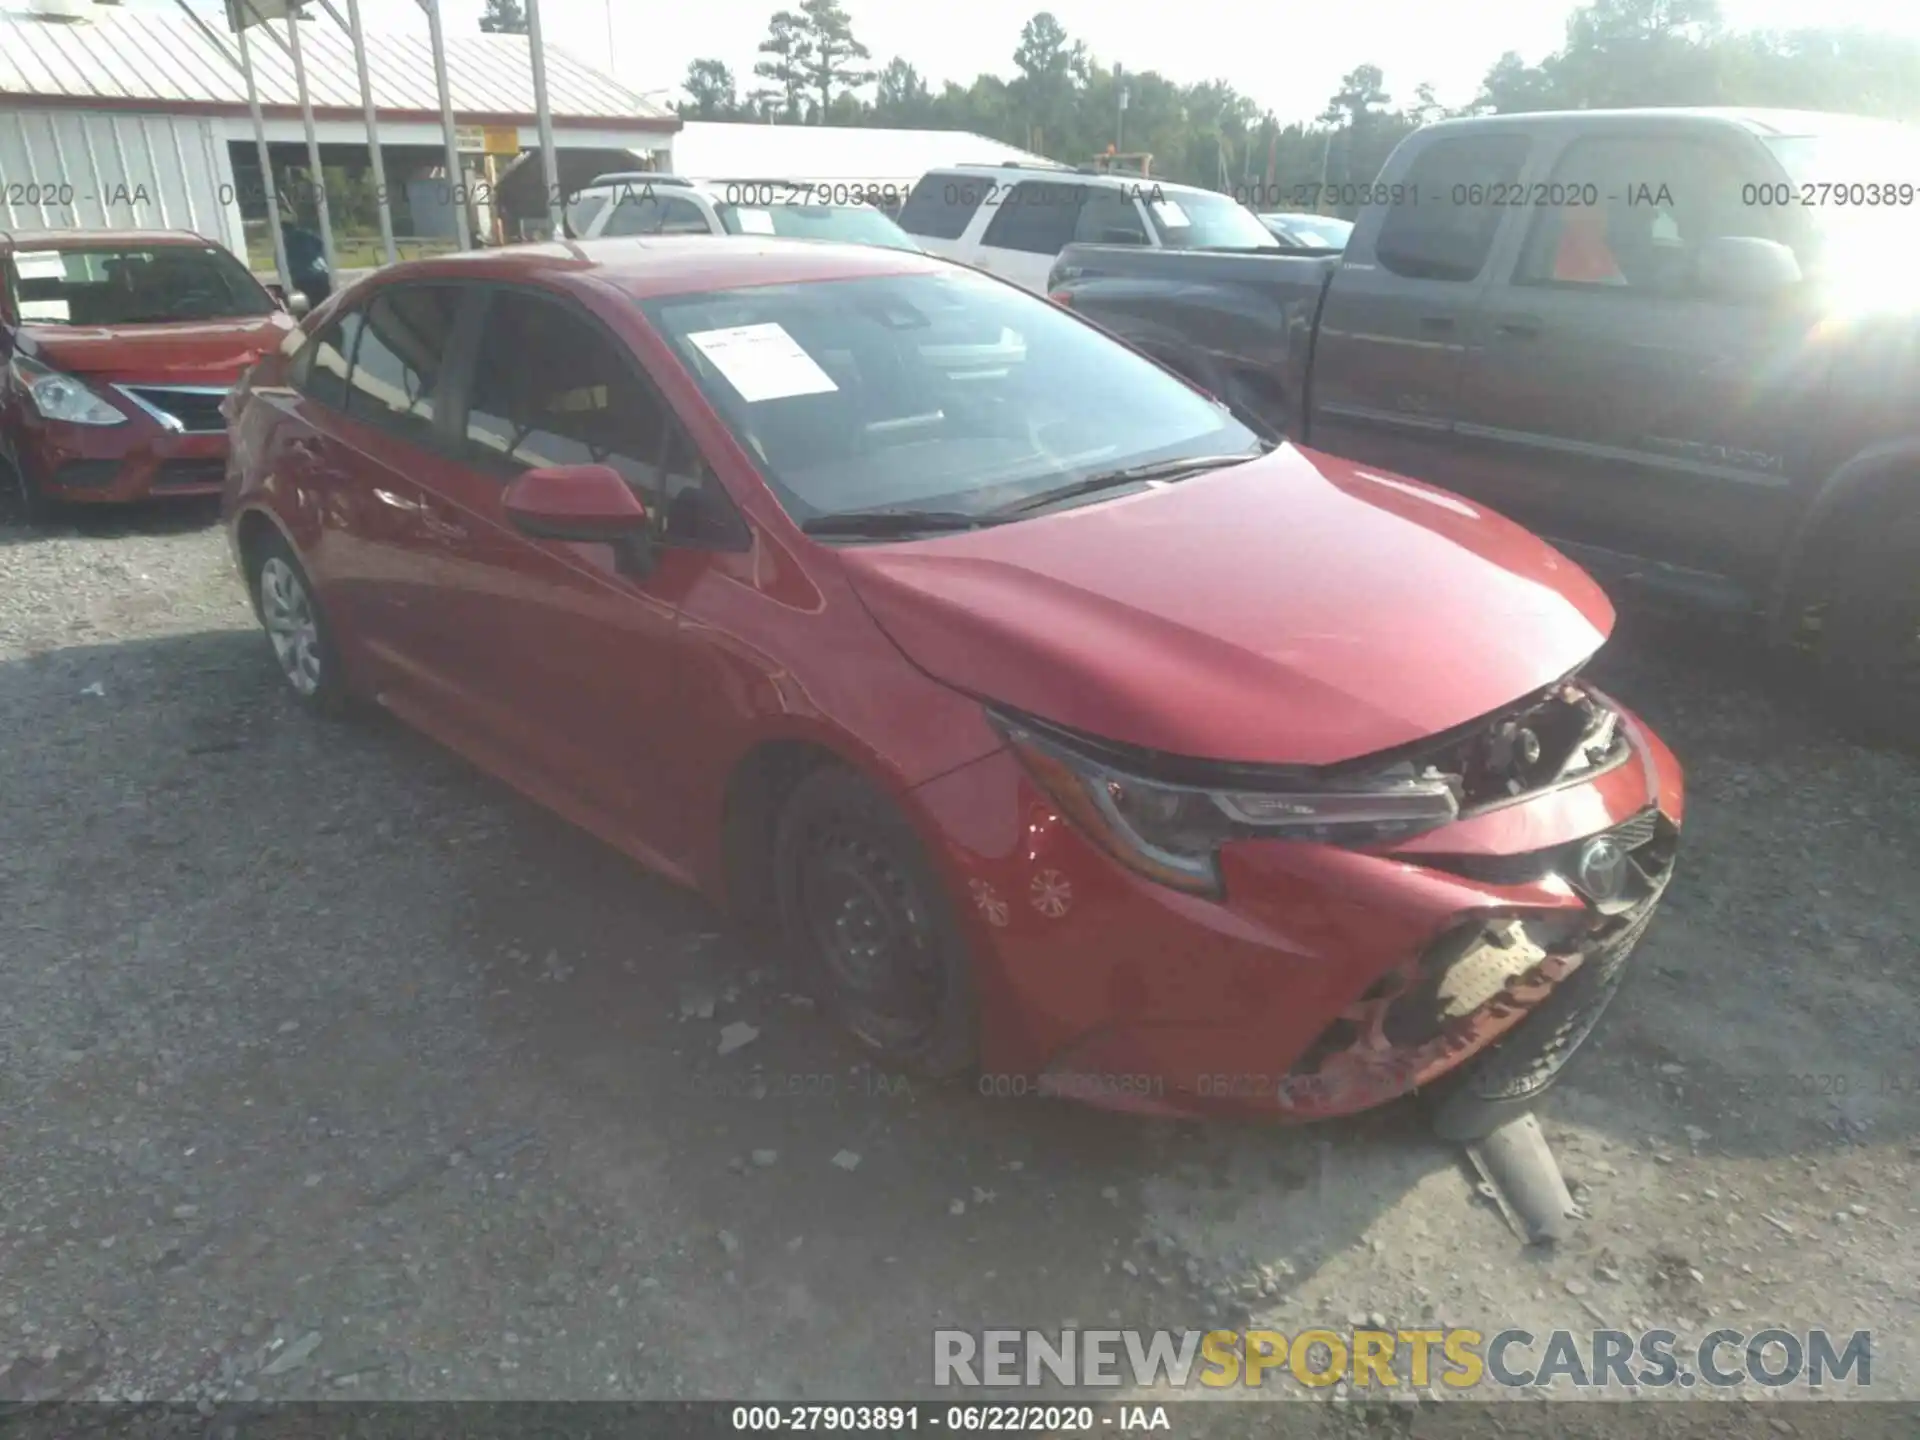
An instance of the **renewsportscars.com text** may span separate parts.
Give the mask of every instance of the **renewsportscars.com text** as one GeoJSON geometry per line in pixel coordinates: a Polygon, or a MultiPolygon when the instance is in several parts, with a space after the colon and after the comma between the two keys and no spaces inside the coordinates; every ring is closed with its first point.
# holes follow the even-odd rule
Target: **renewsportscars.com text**
{"type": "Polygon", "coordinates": [[[1275,1330],[943,1330],[934,1332],[933,1379],[941,1387],[999,1389],[1055,1384],[1068,1386],[1256,1388],[1289,1380],[1312,1389],[1345,1382],[1355,1388],[1552,1388],[1603,1389],[1728,1388],[1751,1384],[1771,1389],[1800,1385],[1817,1390],[1837,1383],[1861,1389],[1871,1385],[1872,1332],[1793,1331],[1777,1327],[1749,1331],[1719,1329],[1688,1345],[1671,1329],[1556,1331],[1538,1335],[1523,1329],[1304,1329],[1290,1336],[1275,1330]]]}

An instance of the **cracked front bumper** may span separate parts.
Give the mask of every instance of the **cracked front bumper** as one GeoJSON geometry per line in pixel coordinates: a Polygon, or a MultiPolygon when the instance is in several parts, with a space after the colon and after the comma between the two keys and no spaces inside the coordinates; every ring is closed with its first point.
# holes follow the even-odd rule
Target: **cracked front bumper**
{"type": "Polygon", "coordinates": [[[993,755],[917,791],[973,940],[982,1020],[982,1094],[1072,1098],[1119,1109],[1170,1114],[1242,1112],[1303,1121],[1356,1113],[1450,1078],[1463,1087],[1543,1091],[1604,1010],[1667,885],[1685,800],[1679,766],[1659,740],[1627,715],[1634,743],[1629,761],[1593,779],[1483,813],[1389,850],[1362,851],[1300,841],[1242,841],[1221,850],[1224,897],[1218,900],[1163,888],[1116,864],[1063,818],[1010,753],[993,755]],[[1645,893],[1603,911],[1556,868],[1564,854],[1606,831],[1651,847],[1645,893]],[[1490,960],[1484,936],[1517,926],[1530,948],[1490,960]]]}

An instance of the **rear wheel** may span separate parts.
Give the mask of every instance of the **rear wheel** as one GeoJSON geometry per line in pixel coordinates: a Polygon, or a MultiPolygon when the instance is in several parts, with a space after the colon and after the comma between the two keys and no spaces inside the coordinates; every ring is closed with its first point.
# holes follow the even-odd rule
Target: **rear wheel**
{"type": "Polygon", "coordinates": [[[277,536],[259,542],[251,567],[256,607],[280,671],[297,701],[316,714],[338,715],[347,709],[348,693],[335,646],[309,579],[290,547],[277,536]]]}
{"type": "Polygon", "coordinates": [[[1914,509],[1873,530],[1845,563],[1821,622],[1820,663],[1832,699],[1844,708],[1845,718],[1868,738],[1920,745],[1920,509],[1914,509]]]}
{"type": "Polygon", "coordinates": [[[975,1007],[968,950],[916,835],[887,799],[861,777],[835,764],[813,771],[795,787],[777,828],[774,859],[777,912],[787,941],[798,948],[809,977],[836,1018],[876,1059],[933,1078],[948,1078],[969,1069],[975,1059],[975,1007]]]}

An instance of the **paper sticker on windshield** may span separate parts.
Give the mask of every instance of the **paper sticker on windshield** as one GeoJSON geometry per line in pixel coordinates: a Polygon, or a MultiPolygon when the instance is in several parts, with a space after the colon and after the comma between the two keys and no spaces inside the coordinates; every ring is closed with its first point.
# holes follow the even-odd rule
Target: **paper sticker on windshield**
{"type": "Polygon", "coordinates": [[[64,259],[59,251],[23,251],[14,253],[14,265],[20,280],[41,279],[65,280],[66,275],[64,259]]]}
{"type": "Polygon", "coordinates": [[[1171,228],[1185,228],[1191,225],[1190,219],[1181,207],[1172,199],[1162,199],[1151,203],[1156,215],[1163,224],[1171,228]]]}
{"type": "Polygon", "coordinates": [[[772,216],[766,210],[756,209],[740,209],[735,212],[741,227],[741,233],[775,236],[776,232],[772,216]]]}
{"type": "Polygon", "coordinates": [[[750,403],[837,391],[835,383],[781,325],[772,322],[691,333],[687,337],[716,367],[745,401],[750,403]]]}

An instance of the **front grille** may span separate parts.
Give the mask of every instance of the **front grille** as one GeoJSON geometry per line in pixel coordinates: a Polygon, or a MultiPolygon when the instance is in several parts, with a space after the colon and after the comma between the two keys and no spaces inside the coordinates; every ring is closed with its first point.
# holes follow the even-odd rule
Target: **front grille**
{"type": "Polygon", "coordinates": [[[226,461],[218,457],[202,459],[175,459],[162,462],[154,477],[153,484],[156,489],[224,484],[226,461]]]}
{"type": "Polygon", "coordinates": [[[68,462],[55,471],[55,483],[64,486],[93,488],[108,485],[115,479],[121,469],[122,461],[115,459],[81,459],[68,462]]]}
{"type": "MultiPolygon", "coordinates": [[[[1560,846],[1508,856],[1450,855],[1420,856],[1417,863],[1468,878],[1505,886],[1533,884],[1556,872],[1572,881],[1576,874],[1580,852],[1598,836],[1587,836],[1560,846]]],[[[1603,833],[1628,853],[1646,885],[1662,884],[1670,872],[1677,847],[1678,831],[1651,805],[1603,833]]]]}
{"type": "Polygon", "coordinates": [[[126,386],[125,392],[152,409],[172,416],[186,433],[218,433],[226,430],[226,421],[219,407],[226,394],[225,390],[143,386],[126,386]]]}

